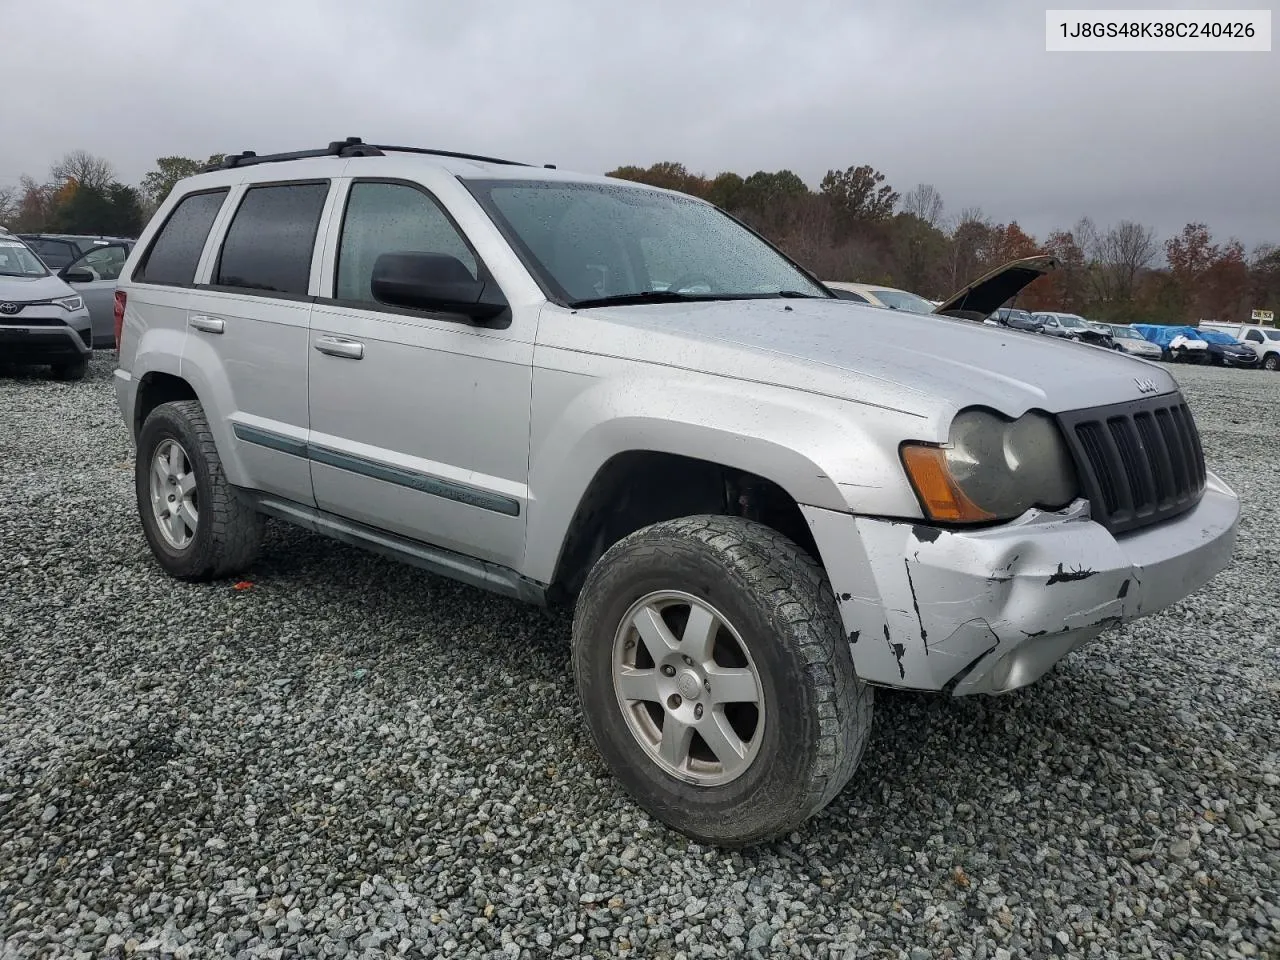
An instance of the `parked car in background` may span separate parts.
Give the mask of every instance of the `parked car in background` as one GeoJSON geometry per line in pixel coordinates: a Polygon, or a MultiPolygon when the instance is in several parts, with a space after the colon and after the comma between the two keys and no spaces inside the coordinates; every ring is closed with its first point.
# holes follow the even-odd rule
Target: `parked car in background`
{"type": "Polygon", "coordinates": [[[1218,330],[1232,337],[1253,351],[1258,358],[1262,368],[1271,371],[1280,370],[1280,329],[1253,323],[1232,323],[1204,322],[1197,328],[1202,330],[1209,329],[1218,330]]]}
{"type": "Polygon", "coordinates": [[[1189,326],[1134,324],[1134,329],[1164,350],[1166,358],[1176,362],[1203,363],[1234,367],[1256,368],[1261,365],[1255,352],[1229,335],[1213,329],[1200,329],[1189,326]]]}
{"type": "Polygon", "coordinates": [[[929,314],[935,311],[936,306],[933,302],[911,292],[891,287],[838,281],[823,281],[837,298],[897,310],[920,314],[929,314]]]}
{"type": "Polygon", "coordinates": [[[1078,315],[1069,313],[1044,311],[1032,313],[1033,318],[1043,324],[1043,333],[1061,338],[1109,348],[1114,346],[1109,332],[1104,332],[1088,321],[1078,315]]]}
{"type": "Polygon", "coordinates": [[[132,238],[111,237],[91,235],[34,233],[17,234],[40,258],[52,270],[57,271],[69,265],[85,253],[96,247],[111,244],[121,244],[130,252],[136,240],[132,238]]]}
{"type": "Polygon", "coordinates": [[[1198,328],[1197,333],[1207,344],[1207,353],[1210,364],[1232,367],[1257,368],[1261,365],[1260,360],[1254,350],[1226,332],[1209,328],[1198,328]]]}
{"type": "Polygon", "coordinates": [[[120,241],[112,241],[105,244],[93,246],[59,271],[58,275],[80,293],[91,316],[93,332],[93,345],[96,350],[114,347],[114,294],[119,276],[127,260],[132,244],[120,241]]]}
{"type": "Polygon", "coordinates": [[[1044,326],[1042,322],[1035,319],[1029,311],[1013,308],[1000,308],[991,315],[991,319],[998,325],[1040,334],[1044,332],[1044,326]]]}
{"type": "Polygon", "coordinates": [[[64,380],[79,380],[85,376],[91,351],[92,333],[90,316],[82,297],[63,280],[52,273],[26,244],[12,235],[0,236],[0,360],[13,363],[51,365],[55,376],[64,380]]]}
{"type": "Polygon", "coordinates": [[[1141,358],[1156,361],[1163,359],[1163,350],[1157,345],[1147,339],[1130,325],[1122,324],[1108,324],[1108,329],[1114,344],[1114,348],[1141,358]]]}

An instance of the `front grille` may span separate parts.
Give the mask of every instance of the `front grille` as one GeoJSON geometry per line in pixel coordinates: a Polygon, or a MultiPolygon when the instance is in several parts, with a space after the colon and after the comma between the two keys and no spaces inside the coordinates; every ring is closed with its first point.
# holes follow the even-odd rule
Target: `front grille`
{"type": "Polygon", "coordinates": [[[49,327],[66,326],[65,321],[56,317],[33,317],[20,314],[12,316],[0,314],[0,326],[24,326],[28,327],[37,326],[49,327]]]}
{"type": "Polygon", "coordinates": [[[1075,462],[1083,493],[1091,503],[1093,518],[1115,534],[1130,531],[1174,517],[1199,503],[1207,481],[1204,456],[1194,418],[1179,392],[1105,407],[1074,411],[1058,417],[1075,462]]]}

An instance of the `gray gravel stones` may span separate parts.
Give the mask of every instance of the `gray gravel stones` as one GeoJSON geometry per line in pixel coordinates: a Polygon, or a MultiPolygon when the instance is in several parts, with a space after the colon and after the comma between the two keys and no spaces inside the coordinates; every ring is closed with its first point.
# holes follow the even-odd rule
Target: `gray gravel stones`
{"type": "Polygon", "coordinates": [[[0,957],[656,957],[967,958],[1280,956],[1280,634],[1275,625],[1280,583],[1280,376],[1175,366],[1200,421],[1210,462],[1247,502],[1236,564],[1196,597],[1080,650],[1034,688],[998,699],[949,701],[931,696],[881,694],[873,739],[858,774],[832,806],[784,842],[733,854],[693,845],[652,822],[620,793],[583,735],[568,671],[567,622],[284,527],[274,527],[251,587],[179,585],[152,564],[135,519],[127,437],[113,405],[109,358],[99,357],[83,384],[54,383],[41,374],[0,374],[0,957]]]}

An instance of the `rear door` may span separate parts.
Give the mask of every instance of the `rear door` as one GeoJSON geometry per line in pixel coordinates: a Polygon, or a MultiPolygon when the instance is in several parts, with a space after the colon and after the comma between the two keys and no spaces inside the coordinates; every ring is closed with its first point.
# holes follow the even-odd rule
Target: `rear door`
{"type": "Polygon", "coordinates": [[[114,341],[114,294],[119,276],[127,260],[128,250],[125,244],[113,242],[92,248],[67,265],[59,274],[82,296],[91,317],[93,333],[93,346],[98,349],[110,348],[114,341]],[[85,279],[74,279],[83,273],[85,279]]]}
{"type": "Polygon", "coordinates": [[[308,330],[319,227],[326,213],[332,184],[328,179],[245,184],[234,190],[216,250],[202,269],[202,276],[191,295],[187,320],[189,333],[183,356],[183,373],[212,408],[230,421],[229,442],[244,485],[304,504],[314,504],[306,448],[308,426],[307,393],[308,330]]]}

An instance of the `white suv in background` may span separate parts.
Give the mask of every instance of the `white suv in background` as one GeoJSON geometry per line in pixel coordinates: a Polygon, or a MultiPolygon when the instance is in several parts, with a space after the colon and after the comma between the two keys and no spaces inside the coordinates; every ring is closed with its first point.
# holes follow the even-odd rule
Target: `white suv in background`
{"type": "Polygon", "coordinates": [[[1221,331],[1231,336],[1252,349],[1257,356],[1263,368],[1269,371],[1280,371],[1280,329],[1256,324],[1206,322],[1199,324],[1201,328],[1221,331]]]}

